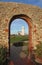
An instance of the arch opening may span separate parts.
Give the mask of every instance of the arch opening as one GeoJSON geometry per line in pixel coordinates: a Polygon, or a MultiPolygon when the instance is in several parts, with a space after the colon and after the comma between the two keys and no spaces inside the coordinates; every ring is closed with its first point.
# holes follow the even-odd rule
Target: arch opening
{"type": "Polygon", "coordinates": [[[16,15],[11,18],[9,25],[9,55],[10,53],[10,30],[11,22],[12,24],[13,20],[20,19],[24,20],[27,24],[29,28],[29,48],[28,46],[29,50],[29,54],[30,52],[30,47],[32,47],[32,26],[31,19],[27,16],[22,14],[20,15],[16,15]]]}

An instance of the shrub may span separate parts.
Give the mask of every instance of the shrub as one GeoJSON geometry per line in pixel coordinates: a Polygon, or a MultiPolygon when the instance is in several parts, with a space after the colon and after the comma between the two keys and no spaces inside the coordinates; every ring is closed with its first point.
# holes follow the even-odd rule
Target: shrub
{"type": "Polygon", "coordinates": [[[6,61],[6,51],[7,49],[1,45],[0,46],[0,65],[5,65],[6,61]]]}
{"type": "Polygon", "coordinates": [[[42,58],[42,42],[39,42],[41,43],[36,46],[37,47],[36,51],[36,55],[41,58],[42,58]]]}

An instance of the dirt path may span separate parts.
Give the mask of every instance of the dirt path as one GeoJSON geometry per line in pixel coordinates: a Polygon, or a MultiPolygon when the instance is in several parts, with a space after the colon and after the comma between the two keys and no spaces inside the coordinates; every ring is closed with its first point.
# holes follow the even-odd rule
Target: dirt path
{"type": "Polygon", "coordinates": [[[27,64],[26,63],[25,61],[24,63],[24,64],[23,64],[23,61],[25,60],[26,62],[26,59],[28,56],[22,51],[27,50],[27,46],[25,46],[21,47],[23,46],[19,47],[11,46],[10,51],[10,59],[14,61],[15,65],[19,65],[18,63],[21,63],[19,64],[22,65],[27,64]]]}

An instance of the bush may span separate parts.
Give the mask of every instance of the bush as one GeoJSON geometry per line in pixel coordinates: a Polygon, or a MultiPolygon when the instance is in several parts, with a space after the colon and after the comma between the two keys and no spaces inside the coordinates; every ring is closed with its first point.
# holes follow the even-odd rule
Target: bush
{"type": "Polygon", "coordinates": [[[37,47],[36,51],[36,55],[41,58],[42,58],[42,42],[39,42],[41,43],[36,46],[37,47]]]}
{"type": "Polygon", "coordinates": [[[6,51],[7,49],[1,45],[0,46],[0,65],[5,65],[6,61],[6,51]]]}

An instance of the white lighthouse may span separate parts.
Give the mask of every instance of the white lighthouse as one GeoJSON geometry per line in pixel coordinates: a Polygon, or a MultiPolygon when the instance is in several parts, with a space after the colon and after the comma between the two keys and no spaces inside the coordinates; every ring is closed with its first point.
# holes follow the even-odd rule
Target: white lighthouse
{"type": "Polygon", "coordinates": [[[24,26],[22,26],[21,31],[18,32],[18,35],[20,35],[24,36],[25,34],[25,30],[24,26]]]}
{"type": "Polygon", "coordinates": [[[21,35],[25,35],[25,30],[24,26],[22,26],[21,35]]]}

